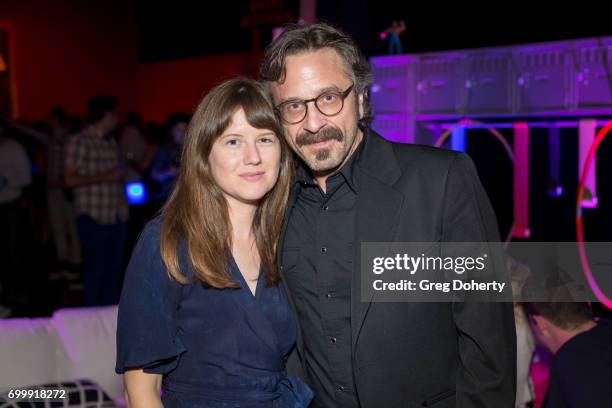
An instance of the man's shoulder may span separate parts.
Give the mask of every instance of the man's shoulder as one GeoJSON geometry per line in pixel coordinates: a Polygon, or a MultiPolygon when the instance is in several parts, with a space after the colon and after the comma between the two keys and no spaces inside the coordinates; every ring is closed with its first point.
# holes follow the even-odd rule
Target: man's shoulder
{"type": "Polygon", "coordinates": [[[590,330],[582,333],[574,337],[565,343],[558,351],[555,355],[554,361],[554,365],[557,369],[562,371],[571,370],[578,366],[599,366],[605,361],[612,364],[612,329],[601,324],[590,330]]]}
{"type": "Polygon", "coordinates": [[[390,145],[396,158],[400,164],[404,163],[417,161],[423,163],[439,164],[451,163],[455,158],[464,154],[459,152],[421,144],[401,143],[388,140],[373,130],[369,129],[367,137],[376,138],[379,143],[390,145]]]}
{"type": "Polygon", "coordinates": [[[407,159],[418,160],[439,163],[452,162],[456,157],[461,155],[462,153],[455,151],[419,144],[398,143],[389,141],[397,157],[401,159],[407,159]]]}
{"type": "Polygon", "coordinates": [[[410,144],[389,142],[392,147],[396,161],[402,173],[418,171],[419,173],[426,174],[430,177],[442,176],[446,176],[455,162],[463,160],[467,157],[464,153],[420,144],[410,144]]]}
{"type": "Polygon", "coordinates": [[[8,138],[3,145],[3,149],[7,152],[9,156],[15,154],[27,154],[25,149],[21,143],[11,138],[8,138]]]}

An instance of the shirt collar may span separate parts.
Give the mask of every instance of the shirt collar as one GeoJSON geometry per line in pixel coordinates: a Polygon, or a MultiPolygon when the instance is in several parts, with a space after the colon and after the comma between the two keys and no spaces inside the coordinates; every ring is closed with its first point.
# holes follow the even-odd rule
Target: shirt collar
{"type": "MultiPolygon", "coordinates": [[[[357,191],[357,181],[355,175],[356,171],[355,168],[356,164],[360,159],[361,151],[363,150],[365,135],[351,156],[343,166],[335,173],[328,177],[330,178],[337,177],[343,177],[351,189],[356,193],[357,191]]],[[[306,164],[301,160],[299,160],[295,179],[296,183],[299,183],[311,186],[317,186],[317,185],[306,164]]]]}

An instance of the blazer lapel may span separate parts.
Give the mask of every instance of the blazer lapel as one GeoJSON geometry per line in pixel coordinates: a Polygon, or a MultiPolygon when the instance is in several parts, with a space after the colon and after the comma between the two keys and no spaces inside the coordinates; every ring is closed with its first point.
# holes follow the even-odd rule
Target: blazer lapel
{"type": "Polygon", "coordinates": [[[299,353],[302,354],[303,350],[303,340],[301,327],[297,312],[293,295],[290,291],[286,283],[286,277],[283,266],[283,253],[285,237],[288,223],[298,195],[301,188],[299,183],[296,183],[294,188],[291,189],[286,212],[282,229],[279,237],[279,241],[277,247],[277,263],[281,279],[281,283],[286,294],[290,308],[295,320],[297,329],[296,338],[296,343],[299,353]]]}
{"type": "Polygon", "coordinates": [[[354,255],[351,294],[351,321],[352,345],[354,349],[366,316],[371,304],[373,296],[363,302],[361,298],[361,242],[385,242],[392,241],[398,224],[396,221],[400,214],[404,197],[402,193],[392,187],[401,174],[391,144],[372,132],[366,135],[364,142],[365,144],[358,166],[358,201],[357,205],[354,255]]]}

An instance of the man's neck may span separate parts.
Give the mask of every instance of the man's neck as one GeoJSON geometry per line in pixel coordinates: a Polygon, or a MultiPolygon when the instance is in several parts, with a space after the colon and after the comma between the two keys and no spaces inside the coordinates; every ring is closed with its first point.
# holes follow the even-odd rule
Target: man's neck
{"type": "Polygon", "coordinates": [[[559,350],[566,343],[576,336],[582,333],[590,330],[598,324],[590,319],[589,321],[584,323],[576,328],[572,330],[564,330],[560,336],[558,343],[558,346],[555,352],[559,350]]]}

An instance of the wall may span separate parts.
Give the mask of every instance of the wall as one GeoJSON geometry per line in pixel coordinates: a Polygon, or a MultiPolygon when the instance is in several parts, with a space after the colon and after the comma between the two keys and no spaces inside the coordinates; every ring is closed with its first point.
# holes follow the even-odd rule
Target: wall
{"type": "Polygon", "coordinates": [[[188,59],[144,64],[139,64],[137,68],[137,104],[140,112],[146,120],[151,120],[163,122],[168,114],[172,112],[181,112],[192,113],[200,99],[211,87],[223,80],[239,75],[257,77],[258,63],[263,54],[248,54],[232,54],[188,59]]]}
{"type": "Polygon", "coordinates": [[[59,0],[49,2],[38,0],[3,0],[0,9],[0,24],[6,22],[13,28],[14,60],[16,99],[15,117],[31,121],[44,119],[50,107],[58,105],[64,107],[69,114],[86,115],[87,99],[94,95],[108,94],[119,96],[121,113],[132,111],[140,112],[145,120],[165,121],[167,114],[178,111],[191,113],[204,93],[220,81],[237,75],[256,76],[261,53],[230,54],[143,64],[138,64],[137,28],[133,2],[118,0],[95,1],[59,0]]]}
{"type": "Polygon", "coordinates": [[[14,28],[13,50],[17,101],[17,112],[19,117],[28,120],[44,119],[50,106],[61,105],[71,114],[86,114],[88,96],[100,94],[111,94],[120,97],[122,111],[136,109],[135,101],[137,48],[136,26],[133,9],[129,2],[118,0],[95,1],[57,0],[52,2],[39,0],[20,1],[16,0],[3,0],[0,9],[0,21],[9,22],[14,28]]]}

